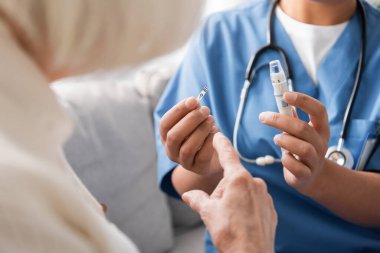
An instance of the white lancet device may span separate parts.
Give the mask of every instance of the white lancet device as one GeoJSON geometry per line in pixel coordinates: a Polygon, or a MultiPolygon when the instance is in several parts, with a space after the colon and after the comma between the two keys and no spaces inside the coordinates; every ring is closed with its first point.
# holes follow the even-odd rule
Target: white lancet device
{"type": "Polygon", "coordinates": [[[275,60],[270,62],[270,74],[272,85],[274,89],[274,94],[276,101],[277,106],[280,113],[283,114],[293,117],[292,108],[292,107],[283,100],[283,95],[288,89],[287,80],[284,72],[280,62],[279,60],[275,60]]]}

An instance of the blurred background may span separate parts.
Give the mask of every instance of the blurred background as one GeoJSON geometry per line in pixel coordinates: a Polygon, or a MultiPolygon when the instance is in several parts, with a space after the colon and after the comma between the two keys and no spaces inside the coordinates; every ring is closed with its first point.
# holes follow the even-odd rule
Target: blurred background
{"type": "MultiPolygon", "coordinates": [[[[66,109],[75,121],[75,129],[72,137],[66,145],[65,152],[70,163],[82,180],[99,201],[109,206],[108,217],[113,222],[133,240],[143,253],[192,253],[203,252],[203,242],[204,228],[199,217],[186,206],[179,201],[166,196],[159,191],[157,184],[156,159],[152,113],[165,87],[181,60],[186,49],[185,45],[183,48],[168,55],[140,65],[106,72],[100,71],[89,75],[61,80],[53,84],[53,88],[66,109]]],[[[204,16],[232,7],[248,0],[208,0],[205,4],[204,16]]],[[[379,6],[380,0],[370,0],[374,5],[379,6]]]]}

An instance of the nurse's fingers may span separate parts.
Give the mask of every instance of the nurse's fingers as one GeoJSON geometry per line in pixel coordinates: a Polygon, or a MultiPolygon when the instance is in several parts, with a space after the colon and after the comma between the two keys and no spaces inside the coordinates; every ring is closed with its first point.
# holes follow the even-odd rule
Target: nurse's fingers
{"type": "Polygon", "coordinates": [[[224,175],[225,177],[229,177],[235,174],[240,171],[245,171],[245,170],[241,164],[238,156],[230,141],[222,134],[220,132],[215,134],[213,141],[213,146],[218,155],[219,160],[221,165],[224,170],[224,175]]]}
{"type": "Polygon", "coordinates": [[[299,159],[303,162],[308,166],[312,168],[314,166],[316,159],[318,156],[317,152],[314,147],[314,146],[307,142],[290,135],[286,134],[279,134],[274,137],[274,143],[278,146],[282,148],[299,157],[299,159]]]}
{"type": "Polygon", "coordinates": [[[319,101],[307,95],[301,93],[295,92],[285,92],[284,95],[284,100],[291,105],[295,106],[295,107],[299,108],[309,114],[310,120],[313,126],[317,131],[321,135],[322,135],[325,140],[329,140],[329,132],[328,117],[326,109],[324,105],[319,101]]]}
{"type": "Polygon", "coordinates": [[[168,131],[165,144],[166,150],[168,154],[170,159],[175,160],[177,159],[181,146],[184,142],[199,125],[209,117],[210,111],[208,107],[203,106],[201,108],[194,110],[189,113],[184,117],[175,125],[168,131]]]}
{"type": "Polygon", "coordinates": [[[287,183],[292,186],[296,186],[300,184],[304,180],[306,180],[311,177],[312,173],[309,167],[308,167],[304,164],[296,159],[293,155],[288,152],[285,152],[282,157],[282,163],[284,167],[284,176],[287,183]]]}
{"type": "Polygon", "coordinates": [[[200,106],[196,99],[192,97],[189,98],[184,100],[180,102],[169,110],[169,111],[164,114],[160,121],[160,131],[161,139],[166,142],[166,139],[168,131],[184,117],[190,112],[200,106]]]}
{"type": "Polygon", "coordinates": [[[206,139],[209,135],[214,123],[214,118],[210,115],[209,118],[196,128],[182,145],[179,152],[179,163],[186,169],[191,170],[195,162],[195,157],[197,153],[203,146],[206,139]]]}
{"type": "Polygon", "coordinates": [[[265,124],[276,128],[291,135],[295,136],[312,144],[316,144],[320,142],[320,137],[313,127],[308,124],[308,123],[296,118],[293,118],[289,116],[278,113],[272,112],[264,112],[259,115],[259,120],[265,124]]]}
{"type": "Polygon", "coordinates": [[[195,211],[199,213],[201,212],[202,208],[205,204],[210,201],[210,198],[208,194],[200,190],[190,190],[192,191],[185,192],[182,196],[183,201],[188,205],[195,211]]]}
{"type": "MultiPolygon", "coordinates": [[[[201,148],[196,154],[194,159],[194,163],[195,165],[200,164],[204,164],[211,161],[209,160],[212,159],[214,151],[213,145],[212,145],[214,133],[213,135],[212,133],[208,135],[201,148]]],[[[198,171],[194,171],[194,172],[199,174],[202,172],[198,171]]],[[[198,168],[201,169],[205,169],[203,168],[198,168]]]]}

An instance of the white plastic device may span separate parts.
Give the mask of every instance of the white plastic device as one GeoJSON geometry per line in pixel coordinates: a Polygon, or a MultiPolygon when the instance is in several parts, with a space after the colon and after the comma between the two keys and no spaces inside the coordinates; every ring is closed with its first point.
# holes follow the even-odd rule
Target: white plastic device
{"type": "Polygon", "coordinates": [[[275,60],[270,62],[270,74],[272,85],[274,89],[274,94],[276,101],[277,106],[280,113],[283,114],[293,117],[292,108],[292,107],[283,100],[283,95],[287,90],[288,92],[288,86],[286,77],[280,62],[279,60],[275,60]]]}

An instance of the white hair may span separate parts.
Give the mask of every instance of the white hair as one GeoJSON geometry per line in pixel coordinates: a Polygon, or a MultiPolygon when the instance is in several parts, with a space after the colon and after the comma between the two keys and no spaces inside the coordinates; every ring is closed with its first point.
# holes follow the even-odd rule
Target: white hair
{"type": "Polygon", "coordinates": [[[74,73],[78,73],[100,67],[111,67],[116,65],[136,63],[172,50],[183,44],[197,23],[201,13],[201,0],[0,0],[0,15],[8,22],[12,23],[13,29],[22,37],[21,43],[38,59],[38,55],[49,55],[49,65],[52,71],[67,68],[74,73]]]}

